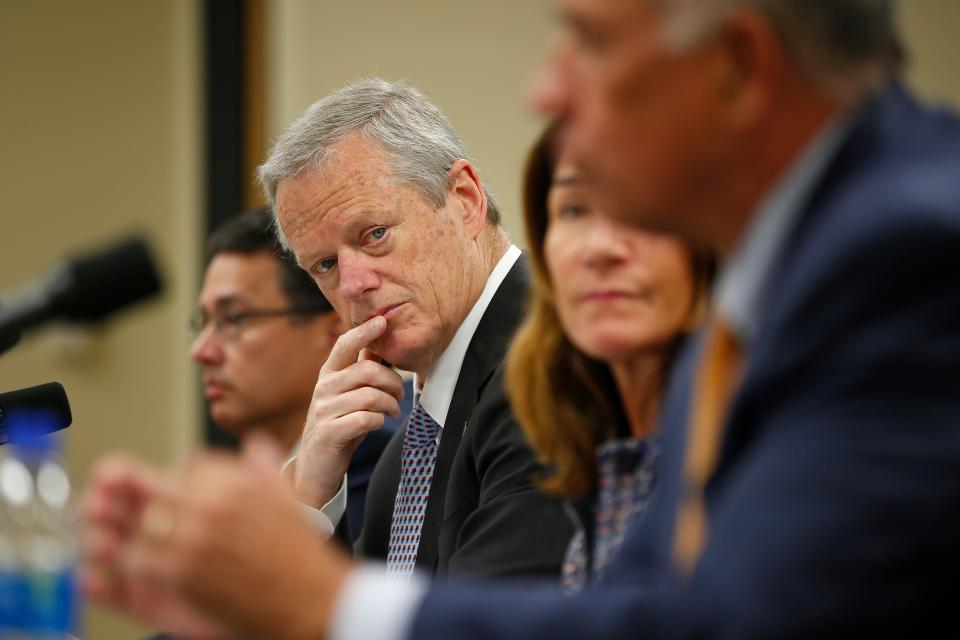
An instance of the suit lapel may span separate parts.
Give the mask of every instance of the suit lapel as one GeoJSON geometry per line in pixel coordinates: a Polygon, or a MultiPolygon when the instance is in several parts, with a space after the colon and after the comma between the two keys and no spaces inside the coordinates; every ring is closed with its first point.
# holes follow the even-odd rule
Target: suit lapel
{"type": "Polygon", "coordinates": [[[417,568],[433,572],[437,564],[439,535],[442,524],[448,481],[464,431],[469,427],[469,420],[488,381],[503,358],[513,334],[523,317],[529,285],[529,276],[525,258],[521,256],[504,279],[491,301],[478,325],[464,358],[440,440],[430,493],[424,517],[416,563],[417,568]]]}

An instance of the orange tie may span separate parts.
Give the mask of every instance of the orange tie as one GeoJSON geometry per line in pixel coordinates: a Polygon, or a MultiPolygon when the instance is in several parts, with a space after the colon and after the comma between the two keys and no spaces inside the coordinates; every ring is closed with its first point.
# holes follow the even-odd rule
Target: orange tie
{"type": "Polygon", "coordinates": [[[673,553],[676,564],[686,575],[692,573],[708,535],[704,499],[704,488],[716,465],[723,427],[733,393],[739,383],[743,358],[742,351],[726,320],[718,314],[711,319],[706,328],[705,345],[697,369],[689,423],[683,473],[684,488],[677,514],[673,553]]]}

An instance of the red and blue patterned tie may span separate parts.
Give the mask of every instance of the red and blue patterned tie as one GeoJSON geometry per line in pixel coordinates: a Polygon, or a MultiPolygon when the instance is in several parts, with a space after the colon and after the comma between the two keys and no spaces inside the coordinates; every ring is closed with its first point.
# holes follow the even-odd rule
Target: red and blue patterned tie
{"type": "Polygon", "coordinates": [[[424,515],[437,456],[437,437],[439,426],[418,403],[412,413],[405,432],[401,456],[401,475],[392,518],[387,561],[387,571],[389,576],[400,579],[405,579],[412,575],[416,561],[424,515]]]}

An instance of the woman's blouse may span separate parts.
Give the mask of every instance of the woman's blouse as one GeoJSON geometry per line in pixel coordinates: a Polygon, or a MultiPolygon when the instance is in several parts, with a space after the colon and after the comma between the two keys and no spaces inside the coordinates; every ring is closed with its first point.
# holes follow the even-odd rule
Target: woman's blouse
{"type": "Polygon", "coordinates": [[[627,438],[606,441],[597,447],[598,469],[598,484],[594,500],[580,510],[568,503],[568,511],[575,523],[575,532],[568,546],[562,570],[562,585],[565,592],[574,593],[599,580],[619,552],[625,531],[631,519],[644,509],[650,497],[655,481],[655,467],[658,454],[655,438],[638,439],[627,438]]]}

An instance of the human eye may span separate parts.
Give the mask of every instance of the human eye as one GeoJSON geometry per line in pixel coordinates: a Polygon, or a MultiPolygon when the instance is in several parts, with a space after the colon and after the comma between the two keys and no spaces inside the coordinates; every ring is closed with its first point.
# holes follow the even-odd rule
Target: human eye
{"type": "Polygon", "coordinates": [[[377,242],[385,238],[388,232],[387,226],[379,226],[373,228],[365,234],[366,238],[369,242],[377,242]]]}
{"type": "Polygon", "coordinates": [[[587,207],[579,202],[569,202],[571,203],[566,203],[561,206],[558,213],[558,217],[561,218],[572,219],[581,217],[587,213],[587,207]]]}
{"type": "Polygon", "coordinates": [[[331,272],[336,266],[337,262],[337,258],[326,258],[319,260],[311,267],[311,271],[318,274],[325,274],[331,272]]]}
{"type": "Polygon", "coordinates": [[[610,36],[602,26],[581,18],[575,17],[570,20],[568,24],[570,34],[575,47],[581,51],[591,55],[598,55],[603,53],[609,46],[610,36]]]}
{"type": "Polygon", "coordinates": [[[587,202],[574,194],[569,192],[563,193],[555,193],[548,205],[548,211],[550,219],[561,221],[566,220],[574,220],[582,218],[586,216],[590,213],[590,208],[587,202]]]}
{"type": "Polygon", "coordinates": [[[219,324],[223,326],[234,327],[239,327],[247,317],[249,313],[239,310],[231,310],[223,313],[219,318],[219,324]]]}

